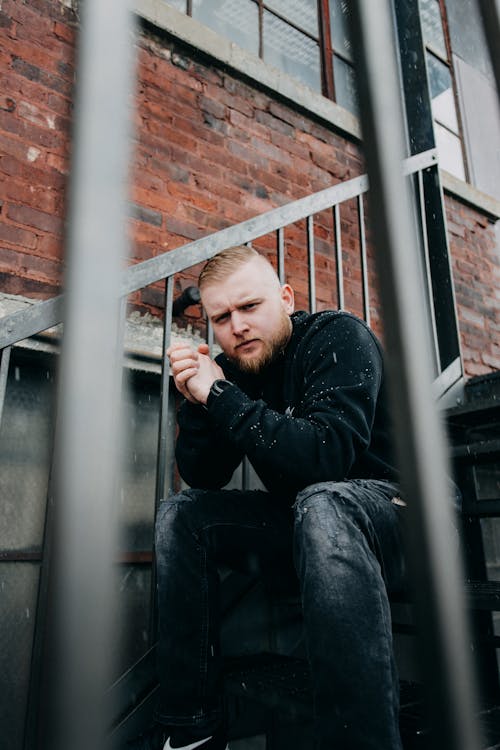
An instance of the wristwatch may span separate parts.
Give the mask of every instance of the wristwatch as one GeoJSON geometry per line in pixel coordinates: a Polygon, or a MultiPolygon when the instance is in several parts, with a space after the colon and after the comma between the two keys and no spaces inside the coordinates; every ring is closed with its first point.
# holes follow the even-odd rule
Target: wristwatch
{"type": "Polygon", "coordinates": [[[209,394],[215,397],[217,397],[225,390],[229,387],[233,386],[232,382],[225,379],[217,379],[212,383],[209,394]]]}

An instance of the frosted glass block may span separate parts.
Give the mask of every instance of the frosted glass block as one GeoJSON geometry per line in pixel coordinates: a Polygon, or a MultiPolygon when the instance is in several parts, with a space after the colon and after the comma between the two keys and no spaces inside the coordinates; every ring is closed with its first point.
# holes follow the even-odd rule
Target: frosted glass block
{"type": "Polygon", "coordinates": [[[1,746],[3,750],[20,750],[23,746],[25,715],[27,707],[32,650],[33,642],[39,573],[38,565],[29,563],[10,563],[0,562],[0,728],[1,746]]]}
{"type": "Polygon", "coordinates": [[[204,24],[244,49],[258,55],[259,51],[258,5],[250,0],[193,0],[192,17],[204,24]]]}
{"type": "Polygon", "coordinates": [[[0,550],[40,550],[42,543],[52,447],[54,382],[51,366],[35,356],[24,356],[14,353],[11,360],[0,432],[0,550]]]}
{"type": "Polygon", "coordinates": [[[281,15],[312,35],[317,37],[319,33],[318,16],[318,5],[317,0],[266,0],[266,6],[273,10],[277,11],[281,15]]]}
{"type": "Polygon", "coordinates": [[[433,46],[443,57],[447,58],[447,53],[444,34],[440,8],[438,0],[420,0],[420,14],[422,26],[422,32],[425,43],[433,46]]]}
{"type": "Polygon", "coordinates": [[[264,45],[264,60],[275,67],[296,78],[317,91],[321,92],[321,81],[319,45],[304,34],[298,31],[269,12],[264,12],[264,27],[263,31],[264,45]]]}
{"type": "Polygon", "coordinates": [[[346,0],[329,0],[330,23],[331,31],[331,39],[334,51],[352,61],[353,54],[350,29],[350,3],[346,0]]]}

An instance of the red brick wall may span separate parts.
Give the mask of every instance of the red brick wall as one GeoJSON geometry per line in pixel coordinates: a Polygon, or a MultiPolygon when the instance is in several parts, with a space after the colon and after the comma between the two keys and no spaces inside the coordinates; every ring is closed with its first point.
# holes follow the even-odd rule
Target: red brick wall
{"type": "MultiPolygon", "coordinates": [[[[138,52],[137,98],[134,113],[135,141],[129,222],[133,262],[144,260],[227,226],[359,174],[364,170],[359,146],[240,79],[197,58],[178,45],[147,30],[142,34],[138,52]]],[[[57,292],[62,280],[63,228],[66,183],[69,166],[70,126],[76,21],[74,14],[56,0],[2,0],[0,10],[0,291],[35,297],[49,297],[57,292]]],[[[494,333],[498,322],[498,277],[492,276],[495,263],[492,226],[477,213],[448,198],[453,263],[467,373],[471,375],[500,366],[494,333]]],[[[363,309],[359,236],[355,200],[342,206],[343,257],[346,307],[359,315],[363,309]]],[[[332,217],[330,210],[315,218],[316,282],[319,309],[337,305],[332,217]]],[[[303,222],[285,231],[287,280],[295,287],[300,308],[308,304],[306,230],[303,222]]],[[[131,299],[132,306],[157,314],[163,302],[162,284],[135,293],[131,299]]],[[[370,267],[372,326],[380,332],[374,273],[370,267]]],[[[196,280],[197,268],[176,278],[176,293],[196,280]]],[[[275,258],[275,237],[264,237],[254,245],[275,258]]],[[[191,309],[192,321],[197,323],[198,311],[191,309]]]]}
{"type": "Polygon", "coordinates": [[[500,249],[497,244],[494,224],[475,209],[464,204],[451,196],[446,196],[447,222],[458,313],[461,344],[465,373],[470,376],[484,374],[500,368],[500,249]]]}
{"type": "Polygon", "coordinates": [[[42,298],[56,294],[61,281],[62,257],[62,237],[65,206],[65,186],[68,167],[69,133],[73,76],[74,42],[73,18],[71,12],[58,2],[35,0],[25,3],[18,0],[3,0],[0,11],[0,288],[4,292],[42,298]]]}

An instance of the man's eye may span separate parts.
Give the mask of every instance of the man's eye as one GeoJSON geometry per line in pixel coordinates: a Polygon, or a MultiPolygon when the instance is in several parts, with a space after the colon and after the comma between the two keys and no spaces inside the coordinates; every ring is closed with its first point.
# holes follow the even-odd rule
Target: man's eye
{"type": "Polygon", "coordinates": [[[255,308],[257,305],[257,303],[248,303],[241,308],[244,310],[249,310],[255,308]]]}
{"type": "Polygon", "coordinates": [[[230,317],[226,314],[219,316],[218,317],[214,319],[214,323],[218,324],[221,323],[225,322],[230,317]]]}

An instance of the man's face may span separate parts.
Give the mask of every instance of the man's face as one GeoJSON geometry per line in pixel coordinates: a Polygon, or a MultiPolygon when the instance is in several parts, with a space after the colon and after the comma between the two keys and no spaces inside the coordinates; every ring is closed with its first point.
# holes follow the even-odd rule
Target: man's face
{"type": "Polygon", "coordinates": [[[291,332],[290,315],[293,311],[293,290],[287,285],[281,286],[271,267],[263,260],[256,258],[250,260],[224,279],[207,283],[201,290],[202,303],[212,324],[216,339],[227,357],[245,372],[257,373],[267,366],[284,347],[290,338],[291,332]]]}

